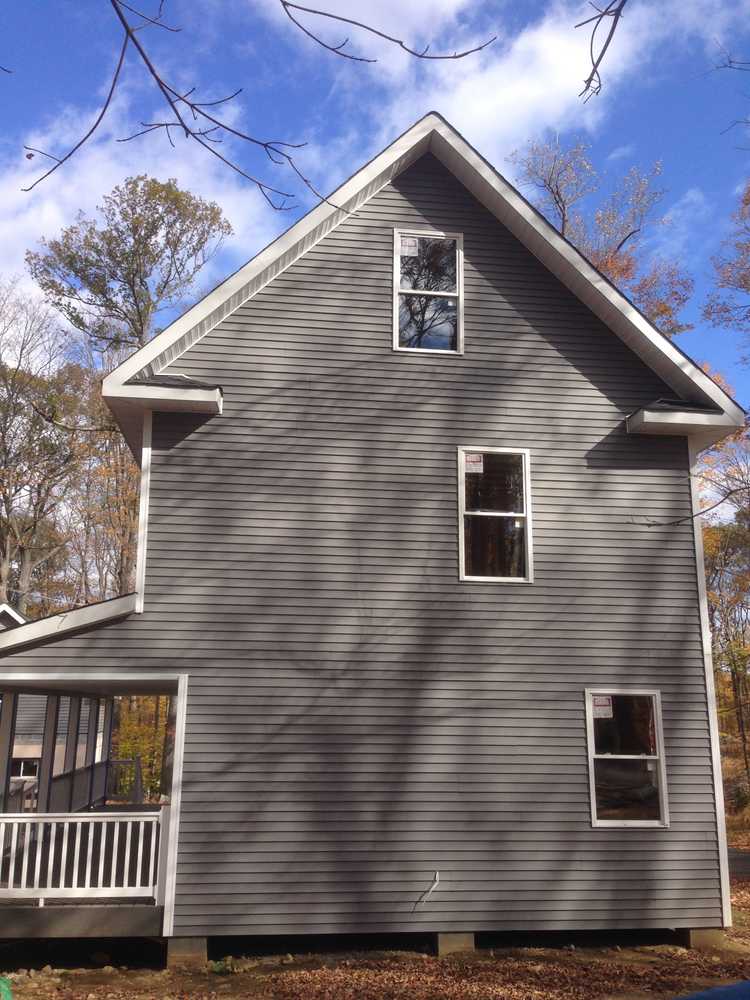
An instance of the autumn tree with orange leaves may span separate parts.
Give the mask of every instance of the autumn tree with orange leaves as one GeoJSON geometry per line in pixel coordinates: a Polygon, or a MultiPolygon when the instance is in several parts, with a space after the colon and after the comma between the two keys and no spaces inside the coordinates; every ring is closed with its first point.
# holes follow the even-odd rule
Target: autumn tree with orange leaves
{"type": "Polygon", "coordinates": [[[529,191],[536,206],[596,267],[633,301],[664,334],[671,337],[690,328],[679,316],[693,291],[693,280],[676,261],[650,257],[646,250],[646,238],[657,227],[666,223],[657,211],[665,192],[658,185],[662,164],[656,163],[648,173],[632,166],[602,197],[604,179],[591,162],[588,144],[582,140],[565,147],[557,137],[542,141],[533,141],[507,158],[515,166],[519,183],[529,191]]]}
{"type": "Polygon", "coordinates": [[[714,326],[750,333],[750,180],[740,195],[738,208],[731,215],[732,227],[730,233],[723,242],[720,253],[713,259],[715,284],[715,290],[709,297],[704,308],[704,318],[714,326]]]}

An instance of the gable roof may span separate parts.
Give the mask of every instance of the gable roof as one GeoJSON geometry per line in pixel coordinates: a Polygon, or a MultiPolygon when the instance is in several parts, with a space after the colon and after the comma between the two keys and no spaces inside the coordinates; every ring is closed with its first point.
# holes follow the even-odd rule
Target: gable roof
{"type": "MultiPolygon", "coordinates": [[[[185,351],[248,300],[425,153],[431,153],[572,292],[686,403],[718,412],[712,431],[700,430],[715,440],[744,425],[745,411],[689,357],[652,325],[646,317],[562,235],[441,116],[432,111],[354,174],[333,193],[111,373],[103,381],[103,394],[136,454],[140,448],[139,410],[161,408],[154,404],[154,380],[185,351]]],[[[190,409],[193,404],[208,412],[219,412],[208,388],[187,390],[163,387],[158,394],[171,400],[170,409],[190,409]]]]}

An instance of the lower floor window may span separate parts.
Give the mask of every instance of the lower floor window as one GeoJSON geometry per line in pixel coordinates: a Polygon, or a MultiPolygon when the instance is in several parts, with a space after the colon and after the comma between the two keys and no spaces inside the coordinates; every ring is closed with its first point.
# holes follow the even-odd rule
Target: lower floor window
{"type": "Polygon", "coordinates": [[[667,825],[668,819],[660,698],[657,691],[603,690],[586,691],[586,711],[592,822],[599,826],[632,826],[667,825]]]}

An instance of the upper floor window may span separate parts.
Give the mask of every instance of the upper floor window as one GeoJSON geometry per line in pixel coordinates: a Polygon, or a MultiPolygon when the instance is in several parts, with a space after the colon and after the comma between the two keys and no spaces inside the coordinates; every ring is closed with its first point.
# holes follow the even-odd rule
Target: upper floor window
{"type": "Polygon", "coordinates": [[[462,296],[462,236],[454,234],[395,230],[394,238],[394,349],[412,351],[428,351],[446,353],[463,353],[462,296]]]}
{"type": "Polygon", "coordinates": [[[460,579],[467,580],[518,582],[531,582],[533,576],[530,499],[529,451],[497,448],[458,448],[459,515],[459,555],[460,579]]]}
{"type": "Polygon", "coordinates": [[[586,713],[592,819],[593,826],[667,826],[668,822],[664,754],[659,693],[654,691],[601,690],[586,690],[586,713]]]}

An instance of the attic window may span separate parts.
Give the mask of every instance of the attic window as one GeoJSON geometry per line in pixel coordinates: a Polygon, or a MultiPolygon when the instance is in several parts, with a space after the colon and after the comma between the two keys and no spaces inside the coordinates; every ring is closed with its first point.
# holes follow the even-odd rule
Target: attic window
{"type": "Polygon", "coordinates": [[[457,234],[395,230],[394,238],[394,350],[459,354],[463,352],[462,295],[462,236],[457,234]]]}

